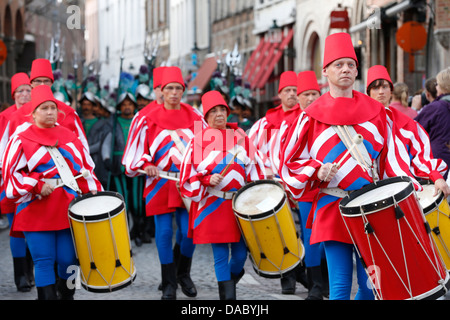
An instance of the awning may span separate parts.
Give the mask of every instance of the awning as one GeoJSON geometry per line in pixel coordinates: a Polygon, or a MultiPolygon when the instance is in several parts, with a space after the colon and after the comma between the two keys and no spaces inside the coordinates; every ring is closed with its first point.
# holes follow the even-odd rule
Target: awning
{"type": "Polygon", "coordinates": [[[243,76],[243,78],[251,84],[252,89],[263,88],[268,80],[273,71],[275,66],[279,61],[283,55],[285,49],[293,39],[294,29],[291,28],[286,36],[283,36],[281,43],[271,43],[270,41],[262,39],[247,63],[243,76]]]}
{"type": "Polygon", "coordinates": [[[263,64],[263,62],[269,55],[269,54],[274,46],[275,45],[262,39],[259,45],[252,55],[248,63],[247,64],[243,78],[251,84],[256,83],[254,82],[258,80],[257,76],[259,73],[263,64]]]}
{"type": "Polygon", "coordinates": [[[263,64],[261,70],[263,71],[258,74],[259,81],[254,84],[255,88],[259,88],[260,89],[264,87],[273,71],[275,66],[279,61],[283,55],[285,49],[291,41],[294,33],[294,29],[290,29],[286,37],[283,38],[281,43],[277,46],[276,44],[271,52],[270,56],[263,64]]]}
{"type": "Polygon", "coordinates": [[[191,80],[188,85],[188,91],[194,89],[198,89],[203,91],[211,79],[212,74],[217,70],[217,62],[215,57],[211,57],[206,59],[205,60],[200,68],[198,69],[197,74],[194,79],[191,80]]]}

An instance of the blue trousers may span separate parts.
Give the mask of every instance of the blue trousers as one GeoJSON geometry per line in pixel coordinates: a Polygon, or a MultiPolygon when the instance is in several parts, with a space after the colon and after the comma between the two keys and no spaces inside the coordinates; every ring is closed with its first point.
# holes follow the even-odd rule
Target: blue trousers
{"type": "Polygon", "coordinates": [[[301,231],[303,244],[305,248],[305,264],[307,268],[320,266],[322,258],[324,257],[324,253],[323,244],[321,243],[310,245],[310,239],[312,230],[307,228],[306,227],[308,216],[311,210],[312,206],[312,202],[298,202],[299,208],[299,212],[301,231]]]}
{"type": "MultiPolygon", "coordinates": [[[[19,238],[10,236],[10,248],[12,255],[13,258],[22,258],[26,256],[26,251],[27,247],[26,240],[23,238],[19,238]]],[[[12,226],[14,215],[14,213],[8,213],[7,216],[9,223],[10,226],[12,226]]]]}
{"type": "Polygon", "coordinates": [[[231,280],[231,274],[238,276],[244,267],[245,262],[247,258],[247,249],[244,241],[242,236],[240,242],[234,243],[216,243],[211,244],[213,252],[214,260],[214,265],[217,281],[219,282],[231,280]],[[230,256],[230,249],[231,251],[231,259],[230,256]]]}
{"type": "MultiPolygon", "coordinates": [[[[353,261],[354,247],[353,245],[334,241],[325,241],[324,246],[328,265],[329,279],[330,300],[350,300],[351,296],[353,273],[353,261]]],[[[357,274],[358,290],[354,300],[374,300],[374,295],[366,273],[358,257],[356,260],[357,274]]]]}
{"type": "MultiPolygon", "coordinates": [[[[173,232],[173,213],[165,213],[167,214],[155,215],[155,240],[161,264],[168,264],[173,263],[173,246],[172,242],[174,233],[173,232]]],[[[193,240],[187,237],[189,218],[188,212],[182,208],[178,208],[175,213],[175,219],[177,226],[176,241],[180,246],[180,252],[184,257],[192,258],[196,246],[193,244],[193,240]]]]}
{"type": "Polygon", "coordinates": [[[44,287],[50,285],[55,284],[55,263],[57,263],[57,271],[60,278],[66,280],[74,273],[69,271],[74,269],[72,268],[68,268],[77,264],[75,251],[72,237],[70,229],[66,229],[60,231],[24,232],[25,236],[35,267],[35,279],[36,287],[44,287]]]}

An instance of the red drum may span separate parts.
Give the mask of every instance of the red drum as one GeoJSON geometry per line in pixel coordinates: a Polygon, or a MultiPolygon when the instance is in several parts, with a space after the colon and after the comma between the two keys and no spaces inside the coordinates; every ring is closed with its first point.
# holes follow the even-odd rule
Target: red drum
{"type": "Polygon", "coordinates": [[[429,226],[421,210],[412,181],[406,177],[398,177],[388,179],[372,184],[352,193],[341,201],[340,208],[342,217],[367,273],[377,300],[411,300],[436,299],[445,294],[449,283],[449,275],[432,239],[429,226]]]}

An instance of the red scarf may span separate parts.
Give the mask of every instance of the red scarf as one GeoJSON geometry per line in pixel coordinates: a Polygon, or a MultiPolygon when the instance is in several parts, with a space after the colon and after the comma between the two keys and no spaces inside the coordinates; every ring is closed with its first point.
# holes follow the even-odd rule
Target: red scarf
{"type": "Polygon", "coordinates": [[[270,127],[278,128],[280,127],[282,122],[286,120],[290,123],[291,123],[298,117],[301,112],[300,106],[298,104],[295,106],[288,111],[284,111],[281,105],[275,108],[268,110],[265,117],[266,117],[267,122],[272,126],[270,127]]]}
{"type": "Polygon", "coordinates": [[[23,132],[19,134],[20,137],[34,142],[44,146],[52,146],[56,147],[60,145],[64,145],[72,141],[75,141],[77,138],[73,132],[66,128],[58,125],[52,128],[40,128],[35,125],[33,125],[23,132]]]}
{"type": "Polygon", "coordinates": [[[184,128],[191,128],[195,121],[202,121],[201,116],[195,113],[192,106],[182,103],[181,104],[181,108],[178,110],[169,110],[164,107],[164,105],[157,105],[145,115],[149,120],[151,122],[155,123],[158,127],[169,130],[174,130],[184,128]]]}
{"type": "Polygon", "coordinates": [[[328,125],[354,125],[368,121],[385,112],[384,106],[380,103],[366,95],[356,91],[353,91],[353,98],[345,98],[343,97],[333,98],[328,91],[307,108],[305,110],[308,116],[328,125]]]}

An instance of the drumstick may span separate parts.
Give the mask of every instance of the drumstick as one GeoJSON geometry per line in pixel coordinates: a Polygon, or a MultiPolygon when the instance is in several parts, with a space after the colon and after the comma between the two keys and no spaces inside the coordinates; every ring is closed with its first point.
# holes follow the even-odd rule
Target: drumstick
{"type": "MultiPolygon", "coordinates": [[[[181,181],[179,179],[174,177],[170,177],[160,172],[159,175],[159,177],[164,179],[173,181],[177,182],[181,181]]],[[[147,175],[146,171],[139,169],[140,170],[136,170],[140,173],[147,175]]]]}
{"type": "Polygon", "coordinates": [[[237,153],[236,151],[236,153],[231,161],[230,161],[222,172],[221,175],[224,176],[227,172],[228,171],[230,166],[232,165],[230,164],[233,164],[237,156],[240,152],[239,150],[237,153]]]}
{"type": "MultiPolygon", "coordinates": [[[[333,163],[333,164],[328,173],[323,181],[326,181],[328,178],[331,172],[333,167],[340,167],[342,163],[345,159],[350,153],[353,149],[363,142],[364,140],[363,136],[360,134],[359,134],[354,137],[353,138],[353,143],[352,145],[347,151],[338,163],[333,163]]],[[[358,162],[359,164],[365,172],[365,168],[358,162]]]]}
{"type": "MultiPolygon", "coordinates": [[[[90,176],[90,172],[88,170],[84,170],[80,175],[74,177],[75,179],[76,180],[80,178],[86,178],[90,176]]],[[[55,189],[58,188],[65,186],[65,184],[63,183],[60,184],[55,187],[55,189]]]]}
{"type": "MultiPolygon", "coordinates": [[[[352,145],[347,151],[338,163],[337,166],[340,167],[340,166],[348,155],[349,155],[352,150],[364,141],[364,139],[362,135],[358,134],[353,139],[353,143],[352,145]]],[[[359,164],[359,161],[358,162],[359,164]]]]}

